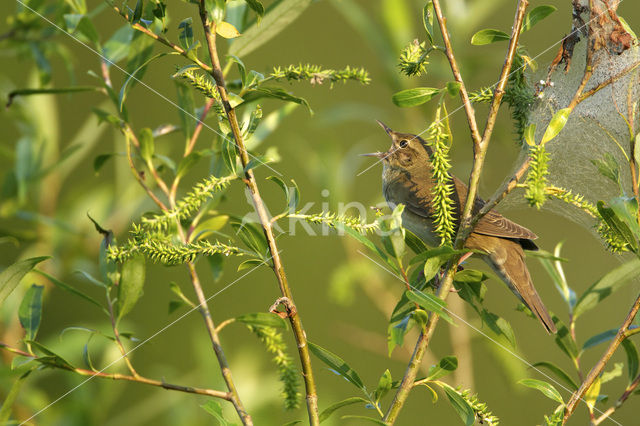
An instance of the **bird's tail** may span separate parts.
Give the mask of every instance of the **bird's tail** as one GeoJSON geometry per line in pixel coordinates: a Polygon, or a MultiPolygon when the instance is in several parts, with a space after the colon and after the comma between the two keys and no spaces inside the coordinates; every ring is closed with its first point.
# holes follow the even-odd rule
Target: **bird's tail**
{"type": "Polygon", "coordinates": [[[485,260],[499,276],[532,312],[539,320],[549,333],[556,333],[557,329],[548,311],[544,305],[535,288],[524,260],[524,251],[518,243],[513,242],[513,246],[505,250],[497,251],[485,256],[485,260]]]}

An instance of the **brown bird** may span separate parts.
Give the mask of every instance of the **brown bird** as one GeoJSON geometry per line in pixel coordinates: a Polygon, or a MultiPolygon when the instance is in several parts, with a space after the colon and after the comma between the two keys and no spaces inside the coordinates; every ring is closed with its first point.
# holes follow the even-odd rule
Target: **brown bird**
{"type": "MultiPolygon", "coordinates": [[[[393,208],[399,204],[404,204],[405,208],[402,216],[403,226],[418,236],[430,246],[439,246],[440,238],[434,231],[432,202],[434,181],[432,176],[431,149],[423,139],[415,135],[395,132],[382,123],[378,122],[392,139],[392,144],[388,152],[380,152],[364,155],[375,156],[383,161],[383,193],[388,204],[393,208]]],[[[534,287],[524,260],[524,250],[538,250],[533,240],[538,237],[529,230],[507,219],[494,211],[489,211],[475,226],[464,247],[484,252],[483,259],[533,313],[540,321],[548,332],[556,333],[556,327],[534,287]]],[[[455,176],[451,176],[455,188],[452,197],[456,226],[460,221],[460,215],[468,193],[468,187],[455,176]]],[[[481,198],[475,198],[473,212],[477,213],[485,203],[481,198]]]]}

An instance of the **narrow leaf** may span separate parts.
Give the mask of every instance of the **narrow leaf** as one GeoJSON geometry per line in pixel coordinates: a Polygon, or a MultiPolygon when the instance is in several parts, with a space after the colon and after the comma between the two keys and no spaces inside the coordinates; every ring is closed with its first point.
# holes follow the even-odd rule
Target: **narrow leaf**
{"type": "Polygon", "coordinates": [[[554,6],[546,5],[541,5],[528,12],[523,22],[522,28],[522,32],[530,30],[534,25],[548,16],[552,13],[558,9],[554,6]]]}
{"type": "Polygon", "coordinates": [[[243,57],[252,52],[273,38],[299,17],[312,2],[312,0],[281,0],[274,3],[263,16],[261,22],[257,22],[244,31],[244,33],[241,37],[234,41],[229,50],[230,54],[243,57]]]}
{"type": "Polygon", "coordinates": [[[39,257],[34,257],[17,262],[4,269],[0,274],[0,306],[4,301],[20,282],[25,275],[29,272],[39,263],[49,258],[49,256],[43,256],[39,257]]]}
{"type": "Polygon", "coordinates": [[[231,39],[241,36],[240,32],[231,24],[227,22],[223,21],[216,26],[216,33],[222,37],[227,39],[231,39]]]}
{"type": "Polygon", "coordinates": [[[565,403],[564,402],[560,393],[556,390],[554,386],[546,382],[540,380],[532,379],[523,379],[517,382],[519,384],[535,389],[539,390],[541,392],[547,397],[561,404],[565,403]]]}
{"type": "Polygon", "coordinates": [[[103,306],[99,302],[93,298],[78,290],[70,285],[65,283],[50,275],[45,272],[38,270],[34,270],[34,272],[40,274],[46,278],[57,287],[61,289],[77,296],[91,303],[99,308],[105,312],[107,312],[103,306]]]}
{"type": "Polygon", "coordinates": [[[571,108],[564,108],[556,112],[550,122],[541,140],[540,144],[543,145],[557,136],[564,127],[567,121],[572,110],[571,108]]]}
{"type": "Polygon", "coordinates": [[[596,306],[601,301],[636,277],[640,274],[640,259],[635,258],[625,263],[612,270],[597,281],[584,292],[577,301],[574,311],[574,317],[577,318],[582,314],[596,306]]]}
{"type": "Polygon", "coordinates": [[[362,381],[356,371],[351,368],[343,359],[329,351],[313,343],[308,342],[311,352],[338,374],[366,393],[366,389],[362,381]]]}
{"type": "Polygon", "coordinates": [[[445,310],[447,305],[446,306],[446,302],[434,295],[429,293],[409,291],[406,294],[408,298],[418,304],[423,308],[428,311],[433,312],[437,314],[442,318],[451,324],[455,325],[452,318],[448,314],[445,310]]]}
{"type": "Polygon", "coordinates": [[[426,87],[420,87],[418,88],[406,89],[392,95],[392,102],[399,107],[410,107],[420,105],[432,99],[443,91],[441,89],[426,87]]]}
{"type": "Polygon", "coordinates": [[[44,286],[33,284],[27,291],[20,305],[18,312],[20,324],[21,324],[25,331],[25,340],[33,340],[36,336],[40,325],[42,314],[43,291],[44,286]]]}
{"type": "Polygon", "coordinates": [[[346,406],[352,405],[360,403],[368,404],[370,402],[366,399],[361,397],[351,397],[333,404],[323,410],[320,414],[319,419],[321,423],[328,419],[335,411],[346,406]]]}
{"type": "Polygon", "coordinates": [[[480,31],[479,31],[472,36],[471,43],[473,45],[483,45],[490,44],[495,42],[509,40],[510,38],[509,34],[499,30],[493,29],[485,29],[480,31]]]}
{"type": "Polygon", "coordinates": [[[427,374],[427,380],[435,380],[447,375],[456,370],[458,366],[458,361],[456,356],[451,355],[444,358],[439,361],[439,363],[430,367],[427,374]]]}
{"type": "Polygon", "coordinates": [[[562,381],[573,391],[577,390],[578,386],[570,376],[563,370],[561,368],[550,362],[543,361],[533,364],[532,367],[543,367],[554,373],[557,378],[562,381]]]}
{"type": "Polygon", "coordinates": [[[475,418],[475,413],[473,409],[469,403],[452,387],[445,383],[439,381],[435,383],[437,383],[444,391],[449,401],[462,420],[465,425],[470,426],[474,424],[475,418]]]}
{"type": "Polygon", "coordinates": [[[265,327],[286,328],[286,322],[281,318],[277,315],[273,313],[261,312],[245,314],[236,317],[235,320],[243,323],[249,325],[265,327]]]}
{"type": "Polygon", "coordinates": [[[129,313],[143,294],[143,290],[146,272],[145,263],[145,258],[141,255],[137,255],[127,260],[123,265],[120,283],[118,289],[117,309],[118,313],[117,318],[119,320],[129,313]]]}

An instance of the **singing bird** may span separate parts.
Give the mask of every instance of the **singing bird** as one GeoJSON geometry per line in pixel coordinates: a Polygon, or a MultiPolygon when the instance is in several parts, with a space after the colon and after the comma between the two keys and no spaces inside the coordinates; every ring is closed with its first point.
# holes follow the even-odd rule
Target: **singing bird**
{"type": "MultiPolygon", "coordinates": [[[[365,154],[379,158],[383,164],[382,185],[385,199],[392,208],[399,204],[404,204],[405,208],[402,216],[403,226],[421,238],[429,246],[439,246],[440,238],[434,231],[432,200],[434,182],[432,174],[431,149],[423,139],[413,134],[395,132],[378,120],[378,122],[392,139],[392,145],[388,151],[365,154]]],[[[535,288],[524,260],[524,250],[538,250],[533,240],[538,237],[528,229],[511,221],[494,211],[490,211],[477,223],[463,247],[487,253],[480,256],[540,321],[548,332],[556,333],[556,327],[535,288]]],[[[452,198],[456,226],[460,221],[460,217],[468,192],[467,186],[455,176],[451,176],[454,188],[452,198]]],[[[481,198],[475,198],[473,212],[477,213],[485,203],[481,198]]]]}

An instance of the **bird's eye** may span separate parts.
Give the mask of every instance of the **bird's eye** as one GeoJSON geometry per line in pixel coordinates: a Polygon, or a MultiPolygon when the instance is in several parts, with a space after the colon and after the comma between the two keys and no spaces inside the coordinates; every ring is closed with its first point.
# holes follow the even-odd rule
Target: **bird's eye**
{"type": "Polygon", "coordinates": [[[408,141],[405,139],[404,139],[399,142],[400,149],[401,148],[406,148],[408,145],[408,141]]]}

